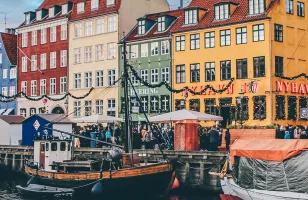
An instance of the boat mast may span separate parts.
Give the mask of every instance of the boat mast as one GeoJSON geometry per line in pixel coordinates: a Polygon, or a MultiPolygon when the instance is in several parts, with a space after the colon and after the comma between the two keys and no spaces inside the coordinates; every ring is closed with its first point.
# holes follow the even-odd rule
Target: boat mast
{"type": "Polygon", "coordinates": [[[129,78],[127,61],[126,53],[127,55],[126,48],[126,39],[124,35],[123,42],[123,49],[122,53],[123,59],[124,71],[123,75],[124,81],[124,94],[125,112],[125,116],[124,114],[125,120],[125,134],[126,138],[125,145],[125,151],[126,153],[130,153],[132,150],[131,137],[129,123],[130,125],[129,118],[129,106],[128,87],[128,80],[129,78]]]}

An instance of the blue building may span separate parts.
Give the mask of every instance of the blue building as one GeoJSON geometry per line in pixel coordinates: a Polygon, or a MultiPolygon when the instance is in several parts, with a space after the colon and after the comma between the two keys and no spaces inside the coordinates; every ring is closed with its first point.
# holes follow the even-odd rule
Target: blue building
{"type": "MultiPolygon", "coordinates": [[[[16,67],[17,61],[17,37],[15,34],[13,29],[7,29],[6,33],[0,33],[0,89],[1,94],[7,96],[12,96],[16,94],[17,88],[17,65],[16,67]]],[[[0,102],[0,115],[14,115],[16,112],[16,101],[12,101],[14,102],[4,103],[6,102],[0,102]]]]}

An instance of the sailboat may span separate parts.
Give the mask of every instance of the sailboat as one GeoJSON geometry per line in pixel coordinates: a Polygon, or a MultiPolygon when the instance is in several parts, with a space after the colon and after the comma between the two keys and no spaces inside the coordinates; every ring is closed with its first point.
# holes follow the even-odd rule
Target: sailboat
{"type": "MultiPolygon", "coordinates": [[[[125,153],[122,154],[121,146],[109,143],[107,144],[114,147],[109,152],[109,156],[100,161],[78,161],[72,159],[72,141],[69,139],[57,139],[53,138],[44,140],[36,140],[34,143],[34,161],[26,164],[25,169],[25,173],[31,177],[26,186],[27,187],[17,186],[18,190],[24,194],[31,195],[35,195],[39,194],[46,195],[51,195],[68,193],[72,193],[76,195],[92,195],[101,197],[116,196],[133,197],[141,195],[151,196],[164,194],[170,189],[175,178],[175,172],[174,165],[170,162],[166,160],[150,163],[151,162],[142,163],[136,154],[132,153],[129,116],[128,106],[125,107],[125,135],[126,133],[125,153]]],[[[126,105],[128,105],[128,84],[129,80],[125,48],[124,48],[124,89],[126,105]]],[[[85,137],[70,133],[58,131],[63,134],[78,137],[85,137]]],[[[122,44],[126,46],[125,39],[122,44]]],[[[102,141],[97,142],[107,143],[102,141]]],[[[91,138],[84,138],[91,140],[91,138]]]]}

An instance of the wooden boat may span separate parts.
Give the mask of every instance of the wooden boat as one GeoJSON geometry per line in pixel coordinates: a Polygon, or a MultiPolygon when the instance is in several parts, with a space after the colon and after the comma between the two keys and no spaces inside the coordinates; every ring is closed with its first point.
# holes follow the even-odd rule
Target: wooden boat
{"type": "Polygon", "coordinates": [[[24,187],[17,185],[16,188],[25,195],[28,196],[36,196],[41,195],[45,197],[48,196],[61,195],[68,194],[72,194],[74,190],[70,189],[61,188],[46,186],[35,184],[29,184],[28,186],[24,187]]]}

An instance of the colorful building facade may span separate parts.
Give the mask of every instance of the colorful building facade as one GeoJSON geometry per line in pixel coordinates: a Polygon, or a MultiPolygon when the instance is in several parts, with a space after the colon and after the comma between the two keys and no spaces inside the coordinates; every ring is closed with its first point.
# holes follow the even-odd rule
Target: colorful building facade
{"type": "Polygon", "coordinates": [[[131,1],[113,0],[85,0],[87,1],[75,0],[69,26],[70,37],[69,42],[69,61],[70,65],[69,76],[69,91],[76,96],[81,96],[88,92],[91,88],[95,88],[89,96],[84,99],[79,100],[69,99],[69,112],[73,117],[88,116],[94,114],[101,114],[113,116],[118,115],[118,101],[120,83],[118,81],[120,77],[119,70],[119,60],[118,43],[130,29],[131,30],[135,23],[136,18],[147,13],[165,11],[169,8],[166,0],[135,0],[131,1]]]}
{"type": "Polygon", "coordinates": [[[234,0],[221,2],[216,0],[203,1],[199,0],[193,0],[189,6],[182,11],[182,20],[177,21],[172,30],[173,76],[173,88],[179,89],[187,87],[196,92],[202,91],[204,88],[211,87],[220,91],[207,90],[200,95],[185,91],[174,95],[173,108],[177,110],[184,108],[223,116],[224,120],[221,125],[226,126],[234,124],[246,126],[268,126],[276,123],[286,125],[290,124],[307,125],[307,120],[301,118],[300,109],[308,107],[307,102],[307,79],[302,77],[289,81],[284,79],[303,73],[308,74],[308,61],[307,56],[308,46],[308,22],[304,11],[308,9],[306,2],[289,0],[283,1],[259,1],[255,0],[243,1],[234,0]]]}
{"type": "MultiPolygon", "coordinates": [[[[126,36],[127,48],[127,53],[128,63],[143,80],[153,85],[163,82],[171,85],[171,66],[172,62],[170,49],[171,45],[171,35],[170,31],[175,22],[178,18],[180,10],[165,12],[155,14],[147,15],[137,20],[138,22],[132,31],[126,36]]],[[[137,99],[134,91],[131,85],[129,93],[132,116],[132,121],[137,122],[142,122],[146,121],[142,112],[143,110],[149,115],[155,115],[171,111],[172,93],[164,86],[156,88],[151,88],[144,85],[135,77],[133,72],[131,71],[130,76],[133,85],[141,102],[141,106],[137,99]]],[[[124,100],[124,90],[122,87],[120,91],[121,103],[120,111],[123,113],[123,109],[125,105],[124,100]]],[[[123,74],[123,57],[122,55],[120,73],[123,74]]],[[[120,48],[122,53],[123,45],[120,48]]]]}
{"type": "MultiPolygon", "coordinates": [[[[25,13],[25,20],[22,25],[18,27],[18,91],[23,92],[29,97],[34,99],[46,95],[55,99],[59,99],[67,93],[67,89],[68,79],[67,75],[68,69],[68,19],[73,5],[71,1],[63,0],[45,0],[36,11],[30,11],[25,13]]],[[[22,97],[17,99],[17,113],[21,115],[28,116],[38,113],[51,113],[60,114],[67,113],[67,99],[56,101],[52,101],[45,98],[38,101],[31,101],[26,98],[22,97]]]]}
{"type": "MultiPolygon", "coordinates": [[[[17,89],[17,71],[16,67],[17,63],[17,37],[13,29],[7,29],[6,33],[0,33],[0,82],[1,94],[4,96],[15,96],[17,89]]],[[[16,113],[16,100],[11,102],[0,102],[0,115],[11,115],[16,113]]],[[[5,100],[7,99],[2,99],[5,100]]]]}

